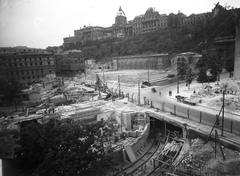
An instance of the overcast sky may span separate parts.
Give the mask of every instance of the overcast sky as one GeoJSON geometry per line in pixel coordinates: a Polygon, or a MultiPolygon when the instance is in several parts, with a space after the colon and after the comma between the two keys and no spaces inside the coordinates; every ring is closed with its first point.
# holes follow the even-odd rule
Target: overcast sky
{"type": "Polygon", "coordinates": [[[45,48],[48,46],[60,46],[63,42],[63,38],[65,37],[74,35],[74,30],[79,29],[85,25],[109,27],[115,22],[115,17],[120,5],[127,16],[127,20],[132,20],[137,15],[144,14],[149,7],[153,7],[161,14],[177,13],[179,10],[188,16],[193,13],[197,14],[199,13],[210,12],[214,7],[214,3],[220,2],[220,5],[225,6],[227,5],[240,8],[240,0],[162,0],[84,0],[0,0],[0,47],[25,46],[39,48],[45,48]]]}

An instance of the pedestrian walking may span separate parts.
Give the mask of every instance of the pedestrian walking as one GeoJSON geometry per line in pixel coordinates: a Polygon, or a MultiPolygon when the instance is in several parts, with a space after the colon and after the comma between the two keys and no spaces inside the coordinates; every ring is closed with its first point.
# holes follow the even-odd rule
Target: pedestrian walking
{"type": "Polygon", "coordinates": [[[159,96],[161,96],[161,91],[159,91],[159,96]]]}

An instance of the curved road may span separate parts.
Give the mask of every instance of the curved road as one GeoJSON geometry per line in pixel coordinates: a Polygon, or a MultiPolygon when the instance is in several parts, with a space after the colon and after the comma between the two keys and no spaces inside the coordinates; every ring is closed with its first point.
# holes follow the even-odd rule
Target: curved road
{"type": "MultiPolygon", "coordinates": [[[[198,122],[202,121],[201,122],[208,125],[213,126],[216,120],[216,114],[219,114],[220,109],[218,110],[214,109],[197,105],[198,106],[193,106],[181,103],[176,101],[176,98],[168,95],[170,90],[176,91],[176,84],[177,83],[164,86],[158,87],[159,86],[154,86],[158,92],[154,93],[151,90],[152,87],[142,88],[140,88],[141,105],[142,104],[144,103],[143,98],[144,100],[143,96],[152,101],[153,101],[153,106],[162,110],[164,106],[164,111],[168,111],[183,117],[188,118],[192,120],[198,122]],[[161,96],[158,94],[159,90],[161,90],[161,96]]],[[[224,130],[228,131],[232,131],[233,133],[240,134],[240,116],[226,112],[224,114],[225,118],[224,119],[224,130]]],[[[120,86],[121,91],[125,93],[123,94],[129,93],[130,97],[133,95],[136,98],[138,95],[138,87],[136,86],[134,87],[120,86]]],[[[118,86],[117,82],[113,83],[108,82],[108,87],[111,88],[116,89],[118,86]]],[[[186,85],[183,83],[179,85],[181,91],[181,87],[185,86],[186,85]]],[[[222,118],[220,118],[220,126],[222,123],[222,118]]]]}

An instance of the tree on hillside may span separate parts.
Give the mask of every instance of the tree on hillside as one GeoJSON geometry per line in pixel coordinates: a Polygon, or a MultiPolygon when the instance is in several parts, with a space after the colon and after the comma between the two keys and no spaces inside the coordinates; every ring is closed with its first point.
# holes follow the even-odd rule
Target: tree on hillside
{"type": "Polygon", "coordinates": [[[225,68],[228,73],[229,71],[229,77],[232,77],[232,73],[234,70],[234,58],[228,58],[226,62],[226,68],[225,68]]]}
{"type": "MultiPolygon", "coordinates": [[[[207,57],[203,57],[199,59],[195,66],[195,67],[198,71],[197,77],[198,75],[197,81],[201,83],[206,81],[204,80],[207,80],[207,74],[206,72],[208,68],[207,67],[207,57]]],[[[203,55],[205,54],[204,52],[203,55]]]]}
{"type": "Polygon", "coordinates": [[[180,23],[178,16],[179,15],[176,15],[172,13],[171,12],[168,16],[168,22],[167,20],[168,26],[169,27],[178,27],[180,23]]]}
{"type": "Polygon", "coordinates": [[[186,87],[187,85],[189,90],[190,89],[190,85],[192,82],[194,78],[194,73],[193,75],[192,69],[190,66],[187,70],[186,75],[186,80],[185,78],[186,82],[186,87]]]}
{"type": "Polygon", "coordinates": [[[24,88],[24,87],[18,80],[14,79],[9,79],[7,80],[0,80],[0,95],[2,95],[3,99],[9,103],[10,105],[14,104],[17,111],[17,104],[20,102],[17,102],[17,96],[21,93],[24,88]]]}
{"type": "Polygon", "coordinates": [[[182,80],[184,77],[185,74],[186,76],[186,71],[188,67],[188,63],[187,65],[185,58],[183,57],[179,58],[178,57],[177,66],[177,71],[179,76],[180,74],[181,78],[182,80]]]}
{"type": "Polygon", "coordinates": [[[218,58],[216,54],[214,53],[210,53],[212,52],[208,53],[207,53],[203,55],[203,57],[207,57],[208,67],[210,70],[211,75],[212,73],[212,77],[214,80],[218,80],[218,82],[220,78],[220,74],[222,71],[223,66],[222,68],[223,63],[222,58],[218,58]]]}
{"type": "Polygon", "coordinates": [[[107,175],[107,172],[110,170],[113,163],[108,155],[106,155],[103,143],[104,139],[102,135],[101,128],[103,128],[103,122],[98,122],[90,124],[74,123],[65,123],[51,119],[47,124],[36,124],[32,123],[22,128],[20,134],[19,148],[16,150],[16,154],[19,165],[23,170],[25,172],[35,173],[37,175],[47,175],[56,176],[74,175],[89,176],[93,175],[102,176],[107,175]]]}

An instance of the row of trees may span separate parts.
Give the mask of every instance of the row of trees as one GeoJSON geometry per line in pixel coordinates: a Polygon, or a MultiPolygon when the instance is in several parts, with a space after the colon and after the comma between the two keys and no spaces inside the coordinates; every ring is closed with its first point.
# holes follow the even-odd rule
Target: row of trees
{"type": "Polygon", "coordinates": [[[76,122],[72,123],[71,122],[65,123],[52,119],[47,124],[31,123],[22,128],[20,134],[20,139],[17,143],[19,147],[16,150],[16,163],[25,175],[46,175],[57,176],[74,175],[89,176],[93,175],[100,176],[106,176],[114,164],[110,156],[106,155],[103,144],[104,138],[103,134],[100,129],[104,127],[103,121],[89,124],[85,124],[76,122]]]}
{"type": "Polygon", "coordinates": [[[25,87],[25,86],[18,81],[19,80],[14,79],[2,80],[0,78],[0,94],[2,101],[6,103],[8,105],[14,105],[17,111],[17,105],[20,103],[18,98],[19,96],[19,95],[25,87]]]}
{"type": "MultiPolygon", "coordinates": [[[[219,58],[215,52],[204,51],[202,54],[202,58],[198,60],[198,61],[195,66],[195,68],[197,71],[197,77],[198,75],[197,81],[203,83],[201,82],[215,81],[219,81],[220,79],[220,74],[222,73],[223,67],[223,62],[222,58],[219,58]]],[[[186,84],[190,87],[190,85],[192,81],[196,75],[196,72],[193,72],[193,68],[191,68],[189,64],[187,64],[185,59],[180,58],[177,64],[177,70],[178,74],[182,79],[185,77],[186,84]]],[[[230,77],[231,76],[233,71],[234,71],[234,59],[229,57],[226,61],[226,65],[225,67],[226,71],[230,73],[230,77]]]]}

